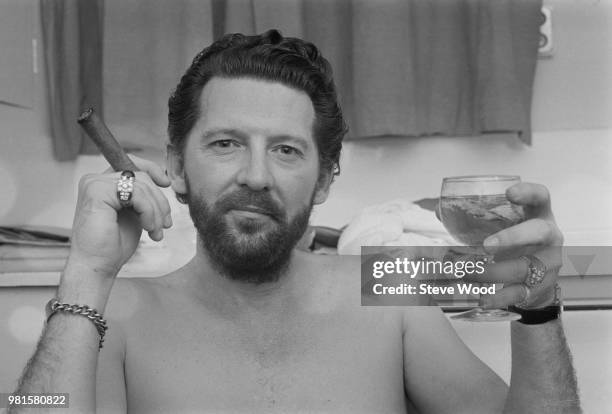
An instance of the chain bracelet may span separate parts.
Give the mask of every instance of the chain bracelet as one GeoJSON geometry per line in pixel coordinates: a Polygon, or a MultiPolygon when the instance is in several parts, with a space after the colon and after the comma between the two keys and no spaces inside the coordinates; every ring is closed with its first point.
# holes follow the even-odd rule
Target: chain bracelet
{"type": "Polygon", "coordinates": [[[62,311],[84,316],[93,322],[100,337],[99,344],[99,349],[103,348],[104,337],[108,328],[106,320],[96,310],[85,305],[73,305],[59,302],[57,299],[52,299],[49,305],[49,313],[47,318],[47,322],[57,311],[62,311]]]}

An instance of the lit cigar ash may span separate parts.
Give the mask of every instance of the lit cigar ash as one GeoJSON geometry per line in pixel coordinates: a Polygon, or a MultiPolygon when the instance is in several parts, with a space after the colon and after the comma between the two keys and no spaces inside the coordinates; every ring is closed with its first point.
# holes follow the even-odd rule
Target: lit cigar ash
{"type": "Polygon", "coordinates": [[[96,145],[114,170],[119,171],[127,170],[136,171],[139,169],[132,161],[121,147],[110,131],[94,111],[93,108],[89,108],[80,115],[77,121],[96,145]]]}

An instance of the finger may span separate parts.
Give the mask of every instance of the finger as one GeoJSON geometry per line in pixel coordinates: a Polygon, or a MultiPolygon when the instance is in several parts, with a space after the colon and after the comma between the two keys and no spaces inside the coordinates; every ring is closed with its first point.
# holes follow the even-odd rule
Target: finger
{"type": "Polygon", "coordinates": [[[156,201],[160,209],[162,216],[162,220],[164,228],[170,228],[173,224],[171,212],[171,208],[168,200],[166,196],[159,189],[155,188],[153,191],[156,201]]]}
{"type": "MultiPolygon", "coordinates": [[[[79,183],[78,209],[95,210],[101,205],[106,205],[119,213],[122,219],[126,219],[129,215],[122,214],[122,212],[128,209],[120,202],[117,192],[117,184],[121,173],[115,173],[106,175],[98,174],[89,174],[82,177],[79,183]]],[[[142,174],[141,180],[135,179],[132,194],[129,203],[136,215],[140,226],[149,232],[152,239],[158,241],[163,238],[163,217],[157,203],[152,195],[151,188],[155,188],[146,174],[142,174]],[[148,178],[149,184],[146,183],[148,178]]]]}
{"type": "Polygon", "coordinates": [[[499,251],[504,250],[513,249],[519,246],[559,245],[562,241],[562,237],[559,229],[553,221],[536,218],[526,221],[498,232],[488,237],[483,244],[488,253],[493,254],[499,251]]]}
{"type": "Polygon", "coordinates": [[[550,194],[547,188],[540,184],[521,182],[509,188],[506,192],[506,196],[511,202],[524,206],[525,213],[528,218],[535,217],[551,218],[552,216],[550,194]]]}
{"type": "MultiPolygon", "coordinates": [[[[163,238],[163,227],[171,227],[170,207],[167,200],[161,191],[146,172],[138,171],[136,175],[133,186],[132,195],[129,202],[131,207],[136,211],[141,222],[141,227],[148,231],[152,239],[158,241],[163,238]]],[[[90,194],[89,199],[97,199],[109,205],[118,212],[126,207],[119,200],[117,193],[117,184],[121,176],[122,172],[115,172],[107,175],[93,174],[82,177],[80,185],[88,191],[83,191],[83,194],[90,194]],[[103,193],[109,192],[103,197],[103,193]]]]}
{"type": "Polygon", "coordinates": [[[480,305],[485,309],[504,308],[513,305],[521,304],[521,307],[536,308],[546,306],[551,303],[555,296],[555,282],[536,288],[527,288],[522,284],[505,285],[502,289],[496,290],[496,295],[482,296],[480,305]]]}
{"type": "Polygon", "coordinates": [[[146,187],[141,184],[135,188],[132,200],[132,208],[138,215],[138,217],[141,227],[147,231],[151,239],[155,241],[160,241],[163,237],[163,222],[157,206],[153,198],[148,193],[146,187]]]}
{"type": "MultiPolygon", "coordinates": [[[[502,283],[507,284],[524,283],[529,273],[528,261],[519,257],[488,264],[484,267],[485,271],[482,275],[477,275],[465,280],[470,280],[488,283],[502,283]]],[[[534,255],[546,266],[547,272],[544,280],[552,275],[556,275],[562,264],[562,257],[560,247],[550,247],[550,248],[538,250],[534,255]]]]}
{"type": "MultiPolygon", "coordinates": [[[[142,214],[142,227],[149,231],[151,238],[158,241],[163,235],[163,228],[165,224],[168,211],[162,212],[162,208],[156,198],[156,192],[160,192],[147,173],[139,171],[137,172],[133,182],[133,188],[130,199],[130,204],[137,212],[142,214]],[[145,200],[150,202],[142,204],[145,200]],[[146,207],[151,207],[151,210],[146,207]]],[[[122,173],[115,173],[114,176],[120,175],[117,179],[121,178],[122,173]]],[[[124,206],[120,201],[118,208],[124,208],[124,206]]]]}
{"type": "Polygon", "coordinates": [[[137,186],[136,190],[140,192],[142,196],[146,197],[150,201],[153,208],[156,229],[155,230],[163,228],[165,220],[164,221],[165,214],[161,210],[159,205],[156,199],[155,193],[155,189],[154,184],[150,183],[146,183],[141,181],[137,186]]]}
{"type": "Polygon", "coordinates": [[[171,209],[168,200],[163,193],[151,179],[149,175],[139,173],[136,177],[142,179],[138,181],[143,184],[143,191],[146,191],[147,195],[154,201],[157,208],[157,213],[161,220],[163,227],[168,228],[172,226],[171,209]]]}
{"type": "Polygon", "coordinates": [[[138,159],[138,161],[136,164],[140,170],[148,173],[152,180],[157,186],[164,187],[169,187],[171,183],[168,177],[165,172],[158,164],[151,161],[146,160],[142,159],[138,159]]]}

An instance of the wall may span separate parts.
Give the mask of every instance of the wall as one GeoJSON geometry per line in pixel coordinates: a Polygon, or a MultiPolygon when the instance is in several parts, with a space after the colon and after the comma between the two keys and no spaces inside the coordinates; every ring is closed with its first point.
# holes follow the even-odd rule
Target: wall
{"type": "Polygon", "coordinates": [[[612,125],[612,42],[612,2],[605,0],[544,0],[544,4],[552,8],[553,40],[554,56],[550,59],[542,59],[538,61],[532,114],[534,131],[598,129],[610,129],[612,125]]]}
{"type": "Polygon", "coordinates": [[[612,188],[612,166],[609,160],[612,153],[612,130],[582,130],[535,132],[533,147],[527,147],[519,143],[516,138],[508,136],[497,136],[469,138],[447,138],[385,139],[390,145],[381,145],[381,140],[348,143],[342,162],[342,174],[335,183],[329,201],[316,212],[316,222],[337,227],[347,223],[347,214],[359,211],[364,206],[402,197],[413,199],[437,196],[443,176],[492,173],[507,174],[519,173],[525,181],[544,183],[549,187],[553,198],[553,207],[560,226],[567,234],[590,232],[594,240],[601,240],[603,230],[612,230],[612,218],[608,213],[612,207],[612,198],[601,189],[612,188]]]}

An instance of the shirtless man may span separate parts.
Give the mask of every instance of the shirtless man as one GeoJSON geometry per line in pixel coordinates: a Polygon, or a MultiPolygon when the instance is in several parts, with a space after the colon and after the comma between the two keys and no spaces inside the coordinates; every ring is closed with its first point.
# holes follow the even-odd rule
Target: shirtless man
{"type": "MultiPolygon", "coordinates": [[[[131,208],[124,208],[116,196],[118,172],[85,176],[80,183],[71,252],[57,292],[60,303],[85,304],[104,314],[110,327],[103,349],[99,350],[99,334],[91,320],[68,312],[57,312],[48,320],[38,347],[22,376],[18,393],[69,392],[71,412],[187,413],[280,412],[404,413],[415,409],[422,413],[579,412],[575,379],[559,318],[535,325],[512,322],[512,380],[509,387],[464,346],[438,307],[360,307],[360,258],[313,255],[293,249],[306,228],[312,205],[324,202],[336,169],[345,128],[328,65],[313,45],[272,32],[257,36],[228,35],[198,55],[170,99],[168,178],[157,165],[138,160],[131,208]],[[115,280],[116,275],[135,250],[143,228],[153,240],[162,240],[164,229],[172,226],[169,204],[158,187],[172,186],[180,200],[187,202],[199,236],[196,256],[182,268],[161,278],[115,280]]],[[[528,305],[537,308],[551,304],[559,261],[547,246],[560,245],[561,236],[554,222],[546,189],[532,184],[519,184],[507,194],[515,202],[526,206],[531,220],[496,234],[500,246],[539,245],[536,253],[549,269],[542,284],[532,289],[528,305]]],[[[483,280],[515,283],[499,292],[489,305],[500,306],[524,301],[526,290],[520,287],[528,271],[525,261],[514,258],[490,266],[483,280]]]]}

